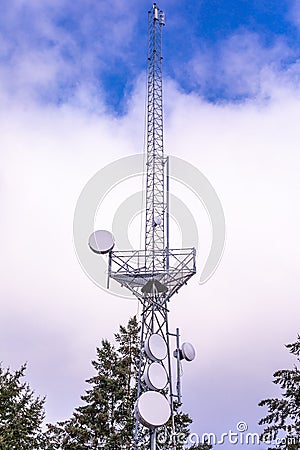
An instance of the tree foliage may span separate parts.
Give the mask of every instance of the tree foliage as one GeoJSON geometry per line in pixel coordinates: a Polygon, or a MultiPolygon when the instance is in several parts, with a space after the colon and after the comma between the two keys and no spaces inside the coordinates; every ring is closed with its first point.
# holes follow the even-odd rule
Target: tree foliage
{"type": "Polygon", "coordinates": [[[54,425],[49,425],[47,435],[53,449],[74,450],[95,449],[115,450],[120,449],[129,450],[131,445],[134,422],[132,411],[136,390],[136,382],[137,360],[139,353],[138,333],[139,327],[135,317],[130,319],[127,328],[121,326],[119,332],[115,336],[117,344],[117,348],[107,340],[102,340],[101,347],[97,349],[97,359],[91,362],[97,374],[86,381],[91,386],[81,398],[84,404],[75,409],[73,416],[68,420],[54,425]]]}
{"type": "Polygon", "coordinates": [[[26,367],[24,364],[20,369],[13,373],[8,369],[4,370],[0,364],[0,450],[31,450],[40,449],[43,441],[41,427],[44,417],[44,398],[34,397],[34,392],[30,389],[29,385],[22,381],[26,367]]]}
{"type": "Polygon", "coordinates": [[[296,358],[297,364],[294,365],[293,369],[276,371],[273,376],[275,384],[279,385],[282,390],[282,394],[280,398],[265,399],[260,402],[258,406],[266,406],[268,409],[268,414],[260,420],[259,425],[266,425],[261,437],[265,442],[275,442],[274,446],[269,448],[295,450],[300,448],[300,359],[300,335],[298,335],[296,342],[286,345],[289,350],[296,358]]]}
{"type": "MultiPolygon", "coordinates": [[[[133,412],[137,390],[137,381],[139,358],[139,326],[135,316],[129,320],[127,327],[120,326],[119,332],[115,334],[116,345],[112,345],[108,340],[102,340],[101,345],[97,350],[97,359],[91,362],[97,374],[86,381],[90,387],[81,398],[84,404],[76,408],[72,416],[69,420],[53,425],[48,425],[47,437],[48,445],[47,450],[83,450],[87,449],[96,450],[100,449],[109,450],[131,450],[135,423],[133,412]]],[[[189,433],[189,425],[192,421],[187,414],[178,411],[175,417],[175,434],[181,438],[177,441],[176,450],[184,449],[184,444],[189,433]]],[[[164,439],[164,449],[173,448],[171,437],[172,424],[168,423],[164,430],[159,430],[158,441],[164,439]]],[[[139,442],[140,450],[149,450],[149,431],[143,427],[140,431],[139,442]]],[[[209,450],[209,446],[191,447],[199,450],[209,450]]]]}
{"type": "MultiPolygon", "coordinates": [[[[116,345],[111,344],[108,340],[102,340],[100,347],[96,349],[97,359],[91,362],[96,372],[93,377],[87,380],[89,387],[81,398],[83,404],[76,408],[70,419],[53,425],[49,424],[46,432],[42,432],[42,423],[45,417],[44,408],[45,398],[35,397],[28,384],[21,382],[27,365],[24,365],[14,373],[3,369],[0,364],[0,450],[107,450],[131,450],[135,423],[133,412],[137,391],[137,386],[139,355],[139,326],[135,316],[129,320],[127,327],[120,326],[119,332],[115,334],[116,345]]],[[[173,448],[174,438],[177,450],[185,449],[185,443],[189,433],[190,417],[179,409],[179,405],[175,405],[175,434],[174,436],[171,420],[159,432],[157,438],[165,450],[173,448]]],[[[149,450],[149,431],[141,426],[139,440],[140,450],[149,450]]],[[[195,450],[208,450],[212,447],[205,444],[189,447],[195,450]]]]}
{"type": "Polygon", "coordinates": [[[210,450],[212,449],[212,445],[211,445],[207,443],[202,443],[204,444],[194,444],[191,448],[190,446],[188,450],[210,450]]]}

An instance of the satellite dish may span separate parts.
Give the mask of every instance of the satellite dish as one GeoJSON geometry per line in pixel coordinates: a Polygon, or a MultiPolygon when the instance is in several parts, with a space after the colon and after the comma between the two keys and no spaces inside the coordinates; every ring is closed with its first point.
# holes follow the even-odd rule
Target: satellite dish
{"type": "Polygon", "coordinates": [[[143,378],[146,384],[150,389],[155,390],[161,390],[165,388],[167,384],[168,380],[167,374],[165,369],[163,365],[159,363],[155,362],[153,362],[153,363],[147,366],[144,373],[143,378]]]}
{"type": "Polygon", "coordinates": [[[182,346],[181,350],[183,358],[189,362],[194,360],[196,355],[195,349],[193,345],[190,343],[186,342],[182,344],[182,346]]]}
{"type": "Polygon", "coordinates": [[[162,336],[158,334],[154,333],[155,334],[152,334],[146,339],[144,349],[147,356],[148,356],[150,360],[155,361],[160,361],[166,358],[167,354],[167,346],[162,336]]]}
{"type": "Polygon", "coordinates": [[[109,252],[113,249],[114,245],[115,244],[113,235],[109,231],[103,230],[99,230],[94,232],[93,232],[89,238],[88,244],[91,250],[96,253],[99,254],[105,254],[109,252]]]}
{"type": "Polygon", "coordinates": [[[138,399],[135,405],[135,416],[139,421],[143,425],[148,428],[154,428],[159,427],[163,425],[169,420],[171,413],[170,405],[167,399],[161,393],[154,391],[147,391],[142,394],[138,399]]]}

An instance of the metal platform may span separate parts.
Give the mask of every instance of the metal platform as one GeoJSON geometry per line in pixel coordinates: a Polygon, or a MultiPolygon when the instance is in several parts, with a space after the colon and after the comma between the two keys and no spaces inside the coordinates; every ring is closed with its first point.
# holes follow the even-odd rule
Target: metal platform
{"type": "Polygon", "coordinates": [[[195,248],[185,248],[181,249],[169,249],[164,251],[156,250],[154,252],[142,250],[120,251],[112,251],[109,256],[108,279],[108,288],[110,279],[114,279],[116,282],[132,291],[135,296],[140,299],[144,299],[160,291],[160,285],[166,287],[165,292],[165,297],[169,298],[181,288],[196,272],[196,252],[195,248]],[[159,261],[163,263],[158,267],[163,267],[163,269],[149,270],[149,260],[159,261]],[[151,280],[153,288],[149,290],[151,280]]]}

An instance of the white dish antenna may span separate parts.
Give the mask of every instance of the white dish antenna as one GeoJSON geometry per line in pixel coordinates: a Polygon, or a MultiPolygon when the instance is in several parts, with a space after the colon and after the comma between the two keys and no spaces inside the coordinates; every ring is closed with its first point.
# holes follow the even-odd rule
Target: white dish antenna
{"type": "Polygon", "coordinates": [[[112,234],[108,231],[104,230],[99,230],[94,232],[93,232],[89,238],[88,244],[91,250],[94,252],[98,254],[105,254],[110,252],[113,248],[115,244],[114,238],[112,234]]]}
{"type": "Polygon", "coordinates": [[[146,354],[150,360],[155,361],[161,361],[166,358],[167,354],[167,346],[165,341],[161,335],[155,333],[153,334],[152,334],[146,339],[144,349],[146,354]]]}
{"type": "Polygon", "coordinates": [[[182,344],[182,348],[181,349],[183,358],[188,361],[190,362],[194,360],[196,355],[195,349],[193,345],[190,343],[186,342],[182,344]]]}
{"type": "Polygon", "coordinates": [[[184,344],[183,342],[181,349],[175,350],[173,354],[175,358],[176,357],[177,358],[178,350],[179,352],[179,358],[180,360],[184,359],[189,362],[193,361],[195,358],[196,354],[194,346],[190,343],[186,342],[184,344]]]}
{"type": "Polygon", "coordinates": [[[161,393],[154,391],[147,391],[140,396],[136,402],[135,407],[135,416],[139,421],[143,425],[148,428],[156,428],[162,426],[169,420],[171,413],[171,409],[168,400],[161,393]]]}
{"type": "Polygon", "coordinates": [[[155,390],[161,390],[165,388],[167,384],[168,380],[167,374],[165,369],[163,365],[159,363],[155,362],[153,362],[153,363],[147,366],[144,373],[143,378],[146,384],[150,389],[155,390]]]}

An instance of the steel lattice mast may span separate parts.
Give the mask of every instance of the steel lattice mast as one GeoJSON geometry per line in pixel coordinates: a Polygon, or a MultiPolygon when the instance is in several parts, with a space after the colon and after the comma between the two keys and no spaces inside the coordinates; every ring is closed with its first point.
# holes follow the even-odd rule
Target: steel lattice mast
{"type": "Polygon", "coordinates": [[[146,196],[146,217],[145,240],[145,247],[146,251],[152,252],[152,258],[147,261],[147,266],[152,263],[152,269],[164,268],[165,261],[156,255],[156,251],[161,251],[165,249],[165,212],[166,208],[165,189],[165,163],[163,143],[163,114],[162,91],[162,28],[164,25],[164,15],[154,3],[152,11],[148,11],[148,59],[147,100],[147,173],[146,196]]]}
{"type": "Polygon", "coordinates": [[[160,449],[176,449],[174,440],[163,444],[156,441],[157,430],[167,422],[171,424],[171,435],[175,436],[174,421],[174,402],[181,404],[180,376],[177,376],[177,389],[175,394],[173,385],[170,343],[171,338],[176,338],[177,372],[178,375],[181,356],[179,345],[179,331],[171,334],[168,323],[169,304],[170,298],[196,273],[194,248],[176,249],[169,249],[168,204],[168,159],[164,157],[163,138],[162,64],[162,29],[164,25],[164,15],[154,2],[152,10],[148,12],[148,66],[147,89],[147,138],[145,250],[109,251],[108,288],[110,279],[130,290],[142,304],[141,325],[140,356],[139,361],[137,399],[135,414],[135,432],[133,442],[134,450],[140,449],[139,439],[145,427],[150,430],[149,448],[153,450],[160,449]],[[160,418],[161,409],[168,407],[168,411],[165,419],[160,418]],[[161,375],[153,381],[151,373],[153,369],[161,375]],[[151,410],[153,402],[158,406],[153,419],[151,410]]]}

